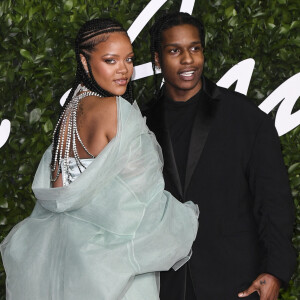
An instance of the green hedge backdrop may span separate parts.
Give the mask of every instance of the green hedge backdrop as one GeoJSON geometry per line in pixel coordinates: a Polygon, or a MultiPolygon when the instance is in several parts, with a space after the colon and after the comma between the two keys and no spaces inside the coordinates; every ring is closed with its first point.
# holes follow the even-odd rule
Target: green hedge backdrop
{"type": "MultiPolygon", "coordinates": [[[[150,0],[51,0],[1,0],[0,5],[0,102],[0,122],[4,119],[10,119],[12,127],[9,139],[0,150],[0,159],[2,163],[0,171],[0,241],[4,238],[12,227],[30,214],[35,202],[31,189],[32,180],[39,161],[43,153],[51,142],[51,135],[60,109],[59,100],[63,93],[71,87],[75,69],[73,40],[79,27],[87,20],[101,16],[110,16],[118,19],[127,29],[150,0]]],[[[248,93],[258,105],[282,83],[299,71],[300,43],[299,28],[300,5],[298,0],[268,0],[262,1],[250,0],[240,1],[226,0],[220,1],[196,0],[193,15],[201,17],[206,27],[205,75],[216,82],[235,64],[246,58],[253,58],[256,62],[248,93]]],[[[300,126],[281,137],[282,148],[286,165],[289,173],[291,187],[297,212],[293,242],[299,254],[300,247],[300,130],[300,126]]],[[[136,56],[136,65],[150,61],[148,28],[153,22],[153,18],[133,43],[136,56]]],[[[153,78],[149,77],[135,82],[135,97],[141,105],[152,98],[153,91],[153,78]]],[[[298,263],[298,268],[287,290],[281,292],[281,299],[300,299],[300,268],[298,263]]],[[[179,11],[181,0],[169,0],[163,6],[159,13],[163,10],[179,11]]],[[[5,275],[3,267],[0,262],[0,300],[5,299],[5,275]]],[[[295,106],[294,111],[300,110],[299,100],[295,106]]],[[[276,116],[276,107],[272,114],[276,116]]]]}

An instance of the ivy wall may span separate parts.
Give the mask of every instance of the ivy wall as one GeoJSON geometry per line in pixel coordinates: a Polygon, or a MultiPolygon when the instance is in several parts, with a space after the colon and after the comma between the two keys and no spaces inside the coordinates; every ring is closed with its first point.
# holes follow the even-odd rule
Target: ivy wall
{"type": "MultiPolygon", "coordinates": [[[[0,150],[0,241],[4,238],[12,227],[30,214],[35,202],[31,189],[32,180],[39,161],[43,153],[51,142],[51,134],[60,109],[59,100],[62,94],[71,87],[75,69],[73,40],[79,27],[87,20],[101,16],[110,16],[118,19],[127,29],[150,0],[51,0],[1,0],[0,8],[0,123],[4,118],[11,121],[11,133],[8,141],[0,150]]],[[[300,71],[299,59],[300,38],[299,34],[300,20],[300,8],[298,0],[248,0],[240,1],[226,0],[220,1],[196,0],[193,14],[202,18],[206,28],[205,71],[206,76],[215,81],[219,80],[232,66],[244,59],[253,58],[256,62],[248,93],[258,105],[283,82],[300,71]]],[[[281,137],[282,148],[297,212],[297,219],[294,232],[294,244],[299,253],[300,245],[300,125],[293,130],[281,137]]],[[[136,56],[136,65],[150,61],[148,28],[153,22],[153,18],[133,43],[136,56]]],[[[135,97],[141,105],[152,98],[153,91],[153,78],[149,77],[135,82],[135,97]]],[[[300,299],[300,268],[299,266],[287,291],[282,291],[281,299],[300,299]]],[[[158,13],[164,10],[179,11],[181,0],[168,0],[158,13]]],[[[5,276],[2,264],[0,262],[0,300],[5,298],[5,276]]],[[[294,107],[294,112],[300,109],[299,100],[294,107]]],[[[276,107],[272,114],[276,116],[276,107]]]]}

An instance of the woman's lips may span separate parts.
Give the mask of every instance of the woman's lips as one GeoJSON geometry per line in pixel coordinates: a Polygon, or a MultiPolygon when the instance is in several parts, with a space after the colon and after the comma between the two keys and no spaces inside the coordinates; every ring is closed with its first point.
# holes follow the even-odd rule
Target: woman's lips
{"type": "Polygon", "coordinates": [[[127,85],[127,81],[129,80],[126,79],[118,79],[113,81],[116,81],[114,82],[121,86],[123,86],[127,85]]]}

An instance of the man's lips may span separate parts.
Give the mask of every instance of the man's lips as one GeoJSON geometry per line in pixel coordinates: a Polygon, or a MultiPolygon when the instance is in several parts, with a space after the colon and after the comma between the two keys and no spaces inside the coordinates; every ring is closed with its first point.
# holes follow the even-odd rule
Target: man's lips
{"type": "Polygon", "coordinates": [[[193,80],[195,77],[196,69],[188,69],[180,71],[178,73],[181,79],[186,80],[193,80]]]}
{"type": "Polygon", "coordinates": [[[120,79],[114,80],[114,82],[121,86],[127,85],[128,79],[127,78],[124,78],[120,79]]]}

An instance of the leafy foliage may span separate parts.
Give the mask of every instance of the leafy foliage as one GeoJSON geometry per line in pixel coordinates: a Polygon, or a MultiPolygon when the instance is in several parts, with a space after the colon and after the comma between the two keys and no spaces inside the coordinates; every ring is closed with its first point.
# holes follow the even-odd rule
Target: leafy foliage
{"type": "MultiPolygon", "coordinates": [[[[31,189],[32,180],[40,158],[51,142],[51,134],[60,109],[59,100],[61,96],[71,85],[74,78],[75,66],[73,43],[77,30],[86,20],[101,16],[109,16],[117,18],[127,29],[150,0],[133,1],[129,0],[51,0],[5,0],[0,2],[0,82],[1,102],[0,121],[6,118],[12,121],[10,140],[0,149],[0,158],[2,162],[0,173],[1,182],[0,189],[0,241],[4,238],[13,226],[30,214],[35,202],[31,189]]],[[[284,81],[300,71],[299,59],[300,55],[299,19],[300,11],[298,0],[269,0],[265,1],[237,0],[210,1],[196,0],[193,14],[202,18],[206,28],[205,74],[216,82],[229,69],[241,60],[252,57],[256,63],[248,94],[259,104],[284,81]]],[[[295,225],[294,244],[299,254],[300,246],[300,165],[299,159],[300,147],[300,126],[281,138],[284,159],[289,173],[291,186],[296,208],[297,220],[295,225]]],[[[133,44],[136,56],[136,65],[150,61],[148,29],[155,20],[152,19],[133,44]]],[[[136,98],[141,105],[153,97],[153,78],[147,78],[134,82],[136,98]]],[[[300,255],[298,268],[287,290],[281,292],[281,299],[290,300],[300,299],[300,255]]],[[[180,10],[181,0],[169,0],[163,6],[159,13],[165,10],[180,10]]],[[[4,268],[0,264],[0,300],[4,298],[4,268]]],[[[293,111],[300,110],[299,100],[293,111]]]]}

